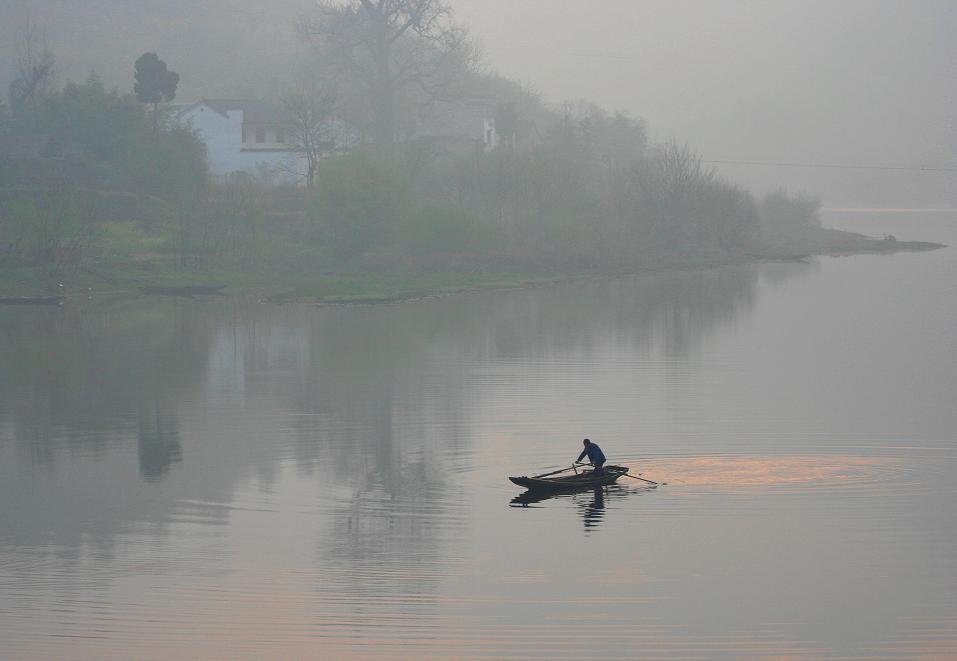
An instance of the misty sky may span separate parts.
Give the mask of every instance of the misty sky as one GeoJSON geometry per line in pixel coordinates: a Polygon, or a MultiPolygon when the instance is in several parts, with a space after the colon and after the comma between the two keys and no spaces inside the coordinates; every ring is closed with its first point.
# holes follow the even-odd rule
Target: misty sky
{"type": "MultiPolygon", "coordinates": [[[[482,41],[487,60],[500,71],[531,84],[551,99],[582,97],[647,118],[655,138],[679,136],[713,159],[957,167],[957,1],[803,0],[737,0],[733,2],[694,0],[605,0],[587,3],[565,0],[455,0],[457,13],[482,41]]],[[[835,203],[864,203],[871,187],[876,203],[890,203],[881,188],[913,185],[957,206],[957,172],[944,175],[727,167],[730,176],[751,179],[758,186],[775,185],[774,181],[825,191],[835,203]],[[835,177],[860,190],[844,199],[833,186],[835,177]]],[[[900,203],[919,204],[909,196],[900,203]]]]}
{"type": "MultiPolygon", "coordinates": [[[[708,159],[957,167],[957,3],[952,0],[741,0],[729,1],[683,0],[452,0],[457,16],[478,39],[489,67],[535,88],[551,102],[582,98],[647,119],[654,139],[675,136],[690,143],[708,159]]],[[[300,48],[290,24],[306,0],[155,0],[0,0],[0,77],[7,86],[15,27],[26,14],[43,24],[60,61],[61,77],[82,78],[93,67],[113,86],[132,87],[132,60],[146,49],[158,50],[182,76],[181,99],[223,95],[265,96],[275,92],[300,48]]],[[[729,177],[759,192],[781,185],[822,195],[826,204],[957,206],[957,173],[924,173],[781,168],[719,165],[729,177]]]]}

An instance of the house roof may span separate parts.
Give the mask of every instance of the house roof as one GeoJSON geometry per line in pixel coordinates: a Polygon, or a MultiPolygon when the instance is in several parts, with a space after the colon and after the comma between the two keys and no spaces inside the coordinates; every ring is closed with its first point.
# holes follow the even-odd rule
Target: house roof
{"type": "Polygon", "coordinates": [[[278,124],[283,122],[279,112],[268,102],[257,99],[202,99],[182,110],[180,114],[184,113],[200,105],[204,105],[224,116],[230,111],[242,111],[244,124],[278,124]]]}

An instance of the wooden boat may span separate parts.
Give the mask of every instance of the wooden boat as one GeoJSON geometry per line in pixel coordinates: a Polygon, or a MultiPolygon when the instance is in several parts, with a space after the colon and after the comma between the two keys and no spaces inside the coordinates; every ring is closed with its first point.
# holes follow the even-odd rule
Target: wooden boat
{"type": "Polygon", "coordinates": [[[581,490],[609,485],[615,482],[623,475],[627,473],[629,469],[623,466],[607,465],[603,467],[603,473],[596,476],[592,470],[583,471],[573,475],[552,477],[548,474],[537,476],[508,477],[515,484],[534,491],[570,491],[581,490]]]}

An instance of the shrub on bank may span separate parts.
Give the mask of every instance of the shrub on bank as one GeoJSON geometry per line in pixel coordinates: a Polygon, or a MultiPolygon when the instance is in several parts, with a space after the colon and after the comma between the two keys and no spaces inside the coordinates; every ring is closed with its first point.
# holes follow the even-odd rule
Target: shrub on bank
{"type": "Polygon", "coordinates": [[[363,152],[358,152],[330,159],[320,168],[318,189],[312,205],[312,215],[315,225],[312,236],[314,241],[327,245],[335,255],[342,258],[353,258],[371,250],[388,245],[395,239],[399,225],[407,216],[413,203],[412,181],[405,175],[399,160],[363,152]]]}

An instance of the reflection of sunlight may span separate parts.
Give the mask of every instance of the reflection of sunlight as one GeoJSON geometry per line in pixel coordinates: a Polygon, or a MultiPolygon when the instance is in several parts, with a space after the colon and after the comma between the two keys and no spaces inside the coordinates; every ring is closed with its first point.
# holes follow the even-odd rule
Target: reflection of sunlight
{"type": "Polygon", "coordinates": [[[888,459],[841,455],[791,455],[766,457],[744,456],[714,456],[660,459],[641,462],[641,470],[645,477],[675,485],[704,486],[726,488],[787,486],[810,483],[849,483],[872,481],[877,473],[896,463],[888,459]]]}

